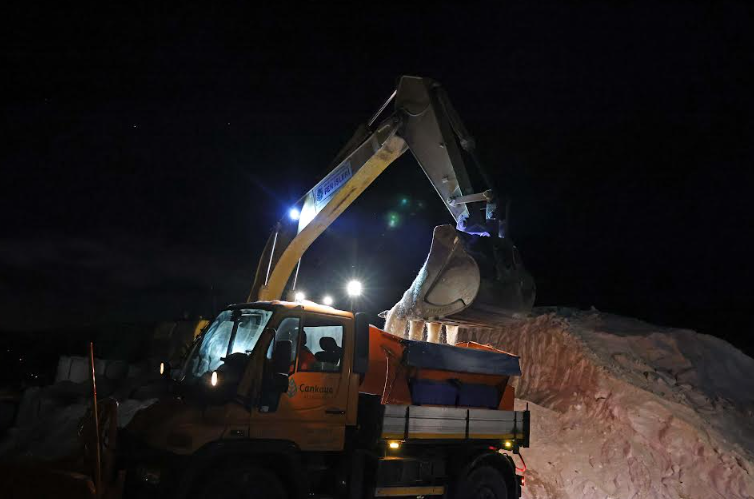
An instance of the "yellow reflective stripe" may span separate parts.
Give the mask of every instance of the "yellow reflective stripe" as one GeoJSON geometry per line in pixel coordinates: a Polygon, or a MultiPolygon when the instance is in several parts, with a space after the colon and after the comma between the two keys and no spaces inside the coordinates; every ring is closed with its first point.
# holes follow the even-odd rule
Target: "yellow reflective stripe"
{"type": "Polygon", "coordinates": [[[514,440],[515,436],[512,434],[490,434],[474,433],[470,433],[469,438],[480,439],[499,439],[514,440]]]}
{"type": "Polygon", "coordinates": [[[429,433],[409,432],[409,439],[465,439],[465,433],[429,433]]]}
{"type": "Polygon", "coordinates": [[[396,497],[407,496],[430,495],[440,495],[444,494],[445,490],[444,486],[425,486],[423,487],[379,487],[375,489],[374,497],[396,497]]]}
{"type": "MultiPolygon", "coordinates": [[[[465,439],[465,434],[461,433],[456,433],[452,434],[446,433],[438,433],[410,432],[407,440],[414,439],[465,439]]],[[[515,440],[523,440],[524,436],[523,434],[492,434],[470,433],[469,439],[492,440],[498,439],[515,440]]],[[[404,433],[383,433],[381,438],[395,440],[404,440],[404,433]]]]}
{"type": "Polygon", "coordinates": [[[383,439],[401,440],[405,437],[403,433],[383,433],[382,436],[383,439]]]}

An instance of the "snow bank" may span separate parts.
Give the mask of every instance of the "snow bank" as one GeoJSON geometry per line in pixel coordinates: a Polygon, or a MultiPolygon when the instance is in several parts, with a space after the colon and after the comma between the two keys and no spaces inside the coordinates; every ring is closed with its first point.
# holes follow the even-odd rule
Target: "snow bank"
{"type": "Polygon", "coordinates": [[[754,361],[723,340],[691,331],[662,328],[636,320],[597,312],[579,312],[567,309],[537,309],[534,317],[519,325],[488,329],[462,329],[458,338],[482,342],[521,356],[522,377],[517,381],[518,409],[528,404],[532,412],[531,448],[522,451],[529,468],[523,497],[535,499],[667,499],[754,498],[754,361]]]}
{"type": "MultiPolygon", "coordinates": [[[[37,391],[30,396],[35,399],[32,403],[45,405],[46,409],[41,411],[10,430],[0,442],[0,460],[31,460],[54,461],[77,456],[81,451],[81,442],[78,435],[82,420],[91,408],[91,401],[82,399],[62,405],[55,405],[37,391]]],[[[119,403],[117,416],[119,428],[125,427],[139,410],[155,403],[157,399],[137,400],[129,399],[119,403]]]]}

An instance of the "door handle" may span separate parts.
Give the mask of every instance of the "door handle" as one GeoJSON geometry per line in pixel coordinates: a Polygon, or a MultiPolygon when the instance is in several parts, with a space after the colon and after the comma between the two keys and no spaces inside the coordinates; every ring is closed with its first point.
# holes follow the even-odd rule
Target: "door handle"
{"type": "Polygon", "coordinates": [[[337,415],[341,415],[345,414],[345,410],[340,409],[336,408],[329,408],[325,410],[326,415],[327,414],[337,415]]]}

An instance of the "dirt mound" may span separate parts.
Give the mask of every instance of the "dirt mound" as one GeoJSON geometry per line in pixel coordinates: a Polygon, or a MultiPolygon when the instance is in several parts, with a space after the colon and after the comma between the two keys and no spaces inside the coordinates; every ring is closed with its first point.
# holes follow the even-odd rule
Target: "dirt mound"
{"type": "Polygon", "coordinates": [[[486,343],[521,356],[522,375],[517,385],[518,408],[528,404],[532,412],[532,447],[523,452],[529,467],[524,497],[542,499],[604,499],[608,498],[665,499],[754,498],[754,361],[723,340],[687,330],[661,328],[637,320],[596,312],[580,312],[568,309],[538,309],[533,317],[522,324],[490,330],[470,329],[461,332],[460,338],[486,343]]]}

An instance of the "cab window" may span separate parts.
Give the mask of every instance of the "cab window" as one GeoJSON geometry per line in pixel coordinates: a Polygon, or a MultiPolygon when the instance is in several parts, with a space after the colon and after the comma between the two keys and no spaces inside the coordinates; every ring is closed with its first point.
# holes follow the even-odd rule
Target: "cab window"
{"type": "Polygon", "coordinates": [[[298,371],[323,372],[339,372],[342,366],[344,326],[335,319],[324,317],[310,316],[305,318],[303,330],[301,337],[301,348],[298,367],[298,371]]]}

